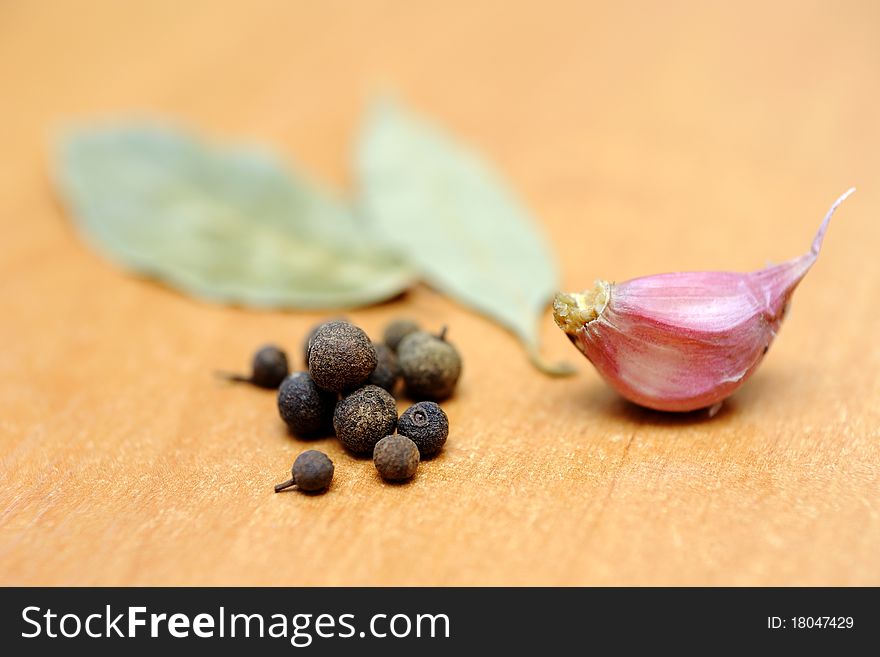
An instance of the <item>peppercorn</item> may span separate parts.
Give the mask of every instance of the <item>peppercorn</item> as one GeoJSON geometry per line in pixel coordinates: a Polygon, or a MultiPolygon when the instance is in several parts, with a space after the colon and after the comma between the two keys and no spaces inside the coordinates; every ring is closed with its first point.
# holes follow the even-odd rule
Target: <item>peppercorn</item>
{"type": "Polygon", "coordinates": [[[384,389],[393,394],[395,388],[400,375],[400,370],[396,354],[390,348],[383,344],[376,344],[377,364],[376,368],[368,379],[368,383],[376,385],[384,389]]]}
{"type": "Polygon", "coordinates": [[[381,438],[394,432],[397,421],[397,413],[395,400],[387,391],[375,385],[370,384],[358,389],[339,401],[333,415],[333,425],[337,436],[344,446],[356,454],[369,454],[381,438]]]}
{"type": "Polygon", "coordinates": [[[414,332],[402,339],[398,348],[398,359],[408,395],[417,400],[441,400],[450,396],[453,392],[461,373],[462,364],[460,355],[455,347],[446,340],[445,327],[438,336],[422,331],[414,332]]]}
{"type": "Polygon", "coordinates": [[[398,433],[411,439],[417,446],[422,458],[432,456],[441,450],[447,439],[449,427],[447,416],[439,405],[431,401],[423,401],[415,404],[410,407],[399,417],[397,429],[398,433]]]}
{"type": "Polygon", "coordinates": [[[385,343],[391,350],[396,352],[402,339],[410,334],[420,330],[419,325],[414,321],[410,319],[398,319],[388,324],[385,329],[383,337],[385,343]]]}
{"type": "Polygon", "coordinates": [[[375,446],[373,453],[374,464],[381,476],[385,479],[395,481],[410,479],[416,472],[420,460],[419,451],[416,445],[410,438],[399,435],[388,435],[381,439],[375,446]]]}
{"type": "Polygon", "coordinates": [[[231,373],[220,372],[218,375],[230,381],[250,383],[256,386],[271,389],[277,388],[288,374],[288,361],[285,352],[275,345],[267,345],[260,348],[254,355],[252,361],[251,374],[247,376],[231,373]]]}
{"type": "Polygon", "coordinates": [[[312,327],[307,334],[303,342],[303,357],[305,366],[308,367],[309,363],[309,351],[313,340],[318,330],[322,327],[325,322],[323,322],[312,327]]]}
{"type": "Polygon", "coordinates": [[[278,395],[278,407],[281,417],[294,433],[302,435],[312,435],[330,430],[334,408],[337,398],[335,394],[322,390],[315,385],[308,372],[296,372],[284,380],[279,388],[278,395]]]}
{"type": "Polygon", "coordinates": [[[320,328],[330,321],[345,321],[343,318],[339,317],[329,320],[323,321],[315,325],[310,329],[303,342],[302,348],[305,366],[308,367],[309,363],[309,351],[312,341],[320,328]]]}
{"type": "Polygon", "coordinates": [[[313,492],[326,489],[330,485],[334,471],[334,465],[327,455],[317,450],[307,450],[299,455],[294,461],[291,471],[291,479],[275,486],[274,489],[276,493],[295,485],[300,491],[313,492]]]}
{"type": "Polygon", "coordinates": [[[363,330],[347,322],[339,320],[325,323],[318,328],[312,340],[308,353],[309,370],[313,380],[320,388],[336,392],[342,392],[356,388],[367,380],[377,366],[376,351],[371,341],[363,330]]]}

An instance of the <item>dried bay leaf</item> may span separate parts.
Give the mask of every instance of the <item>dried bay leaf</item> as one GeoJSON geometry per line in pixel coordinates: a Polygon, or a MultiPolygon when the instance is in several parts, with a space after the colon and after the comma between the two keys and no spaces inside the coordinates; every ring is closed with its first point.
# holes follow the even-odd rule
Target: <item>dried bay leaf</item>
{"type": "Polygon", "coordinates": [[[483,160],[444,134],[386,99],[375,106],[359,142],[355,160],[361,202],[366,215],[434,287],[509,329],[522,341],[535,365],[551,374],[570,374],[574,370],[567,364],[550,365],[539,357],[539,321],[558,288],[558,272],[548,243],[527,211],[483,160]]]}
{"type": "Polygon", "coordinates": [[[380,302],[401,293],[415,281],[413,269],[383,247],[345,205],[321,189],[290,172],[270,154],[256,149],[212,147],[185,133],[155,126],[139,124],[109,128],[105,127],[71,132],[61,141],[57,164],[57,182],[80,230],[89,242],[116,262],[200,298],[248,306],[310,308],[345,308],[380,302]]]}

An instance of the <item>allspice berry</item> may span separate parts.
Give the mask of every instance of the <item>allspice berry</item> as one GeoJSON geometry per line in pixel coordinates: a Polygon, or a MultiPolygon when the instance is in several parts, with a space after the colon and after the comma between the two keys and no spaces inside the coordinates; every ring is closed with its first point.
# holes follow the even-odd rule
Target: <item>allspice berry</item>
{"type": "Polygon", "coordinates": [[[402,339],[410,334],[420,330],[419,326],[414,320],[402,318],[404,319],[398,319],[390,323],[385,329],[383,337],[385,343],[392,351],[396,351],[402,339]]]}
{"type": "Polygon", "coordinates": [[[397,429],[398,433],[411,439],[419,449],[420,454],[423,458],[435,455],[444,445],[448,437],[449,425],[447,416],[439,405],[431,401],[423,401],[415,404],[410,407],[399,417],[397,429]]]}
{"type": "Polygon", "coordinates": [[[408,395],[417,400],[442,400],[449,397],[453,392],[460,376],[462,365],[461,358],[456,348],[446,340],[445,327],[438,336],[422,331],[409,334],[400,343],[398,349],[398,359],[408,395]]]}
{"type": "Polygon", "coordinates": [[[368,379],[368,383],[376,385],[384,389],[393,394],[395,388],[400,375],[400,370],[396,354],[389,347],[384,344],[376,344],[377,364],[376,368],[368,379]]]}
{"type": "Polygon", "coordinates": [[[399,481],[409,479],[415,474],[420,460],[419,451],[415,443],[407,437],[399,435],[388,435],[381,439],[375,446],[373,453],[374,464],[381,476],[386,480],[399,481]]]}
{"type": "Polygon", "coordinates": [[[347,322],[338,320],[325,323],[318,328],[313,337],[308,352],[308,364],[311,377],[320,388],[336,392],[342,392],[353,389],[365,382],[376,368],[377,362],[376,350],[369,338],[363,330],[347,322]]]}
{"type": "Polygon", "coordinates": [[[289,368],[286,353],[276,345],[266,345],[257,350],[252,359],[251,374],[247,376],[236,374],[221,372],[217,375],[230,381],[250,383],[256,386],[269,389],[276,389],[288,374],[289,368]]]}
{"type": "Polygon", "coordinates": [[[275,486],[276,493],[295,485],[300,491],[314,492],[326,489],[330,485],[334,471],[334,465],[327,455],[317,450],[307,450],[299,455],[295,460],[291,470],[291,479],[275,486]]]}
{"type": "Polygon", "coordinates": [[[328,392],[317,387],[308,372],[296,372],[284,380],[279,388],[277,401],[280,416],[294,433],[301,435],[312,435],[329,431],[332,424],[332,417],[337,398],[336,394],[328,392]]]}
{"type": "Polygon", "coordinates": [[[313,326],[309,331],[304,340],[302,346],[304,363],[307,368],[309,364],[309,349],[314,338],[320,328],[330,321],[346,321],[342,318],[338,317],[330,320],[323,321],[313,326]]]}
{"type": "Polygon", "coordinates": [[[313,340],[318,331],[326,322],[321,323],[316,325],[309,330],[303,342],[303,362],[307,368],[309,364],[309,351],[313,340]]]}
{"type": "Polygon", "coordinates": [[[367,385],[353,392],[338,402],[333,417],[333,425],[338,438],[346,448],[357,454],[370,454],[377,442],[385,436],[393,433],[397,422],[397,412],[395,400],[386,390],[374,385],[367,385]]]}

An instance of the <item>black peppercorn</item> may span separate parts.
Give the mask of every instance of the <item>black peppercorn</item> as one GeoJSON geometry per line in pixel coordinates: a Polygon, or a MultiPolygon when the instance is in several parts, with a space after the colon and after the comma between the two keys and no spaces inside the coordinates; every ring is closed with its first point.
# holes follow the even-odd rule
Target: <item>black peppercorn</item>
{"type": "Polygon", "coordinates": [[[303,342],[303,357],[305,366],[308,367],[309,363],[309,351],[314,337],[319,329],[323,326],[324,322],[315,325],[307,334],[303,342]]]}
{"type": "Polygon", "coordinates": [[[373,453],[374,464],[380,474],[384,479],[396,481],[409,479],[415,474],[420,460],[419,451],[415,443],[407,437],[400,435],[388,435],[381,439],[375,446],[373,453]]]}
{"type": "Polygon", "coordinates": [[[278,395],[278,407],[281,417],[287,424],[293,432],[302,435],[311,435],[330,430],[334,408],[337,398],[335,394],[322,390],[315,385],[308,372],[296,372],[284,380],[279,388],[278,395]]]}
{"type": "Polygon", "coordinates": [[[309,331],[304,340],[302,345],[304,362],[307,368],[309,364],[309,351],[312,341],[320,328],[330,321],[346,321],[342,318],[338,317],[330,320],[323,321],[313,326],[309,331]]]}
{"type": "Polygon", "coordinates": [[[299,455],[294,462],[291,472],[291,479],[275,486],[274,489],[276,493],[295,485],[300,491],[313,492],[326,489],[330,485],[334,471],[334,465],[327,455],[317,450],[307,450],[299,455]]]}
{"type": "Polygon", "coordinates": [[[385,329],[383,337],[385,344],[393,351],[397,350],[400,342],[403,338],[410,334],[420,330],[419,325],[414,321],[410,319],[399,319],[390,323],[385,329]]]}
{"type": "Polygon", "coordinates": [[[250,383],[257,386],[270,389],[277,388],[287,375],[289,370],[287,357],[284,351],[273,345],[267,345],[260,348],[254,355],[252,361],[252,373],[248,376],[229,373],[217,373],[222,377],[230,381],[250,383]]]}
{"type": "Polygon", "coordinates": [[[398,348],[398,359],[408,395],[417,400],[441,400],[450,396],[454,390],[461,373],[462,364],[460,355],[455,347],[446,340],[446,329],[444,328],[438,337],[423,331],[414,332],[402,339],[398,348]]]}
{"type": "Polygon", "coordinates": [[[337,436],[344,446],[356,454],[369,454],[381,438],[394,432],[397,421],[397,413],[395,400],[386,390],[374,385],[367,385],[348,395],[338,402],[333,417],[333,425],[337,436]]]}
{"type": "Polygon", "coordinates": [[[320,326],[311,340],[308,355],[308,363],[310,374],[317,385],[326,390],[341,392],[355,388],[366,381],[377,366],[376,350],[369,338],[363,330],[345,321],[331,321],[320,326]]]}
{"type": "Polygon", "coordinates": [[[449,427],[448,418],[439,405],[431,401],[423,401],[413,405],[400,416],[397,427],[398,433],[411,439],[418,447],[421,457],[425,458],[433,455],[440,451],[447,439],[449,427]]]}
{"type": "Polygon", "coordinates": [[[376,368],[368,379],[368,383],[376,385],[383,388],[393,394],[395,387],[400,375],[400,370],[397,358],[393,351],[384,344],[376,344],[377,364],[376,368]]]}

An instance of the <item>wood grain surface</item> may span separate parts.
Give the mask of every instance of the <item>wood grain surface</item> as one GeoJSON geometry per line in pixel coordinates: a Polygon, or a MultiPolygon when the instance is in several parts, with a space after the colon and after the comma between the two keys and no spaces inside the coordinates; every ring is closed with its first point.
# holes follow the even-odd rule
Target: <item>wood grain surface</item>
{"type": "Polygon", "coordinates": [[[615,584],[880,584],[880,381],[880,127],[880,4],[873,2],[346,2],[41,2],[0,3],[0,584],[534,585],[615,584]],[[79,240],[50,186],[50,136],[67,121],[157,115],[197,127],[217,139],[263,141],[339,189],[350,189],[349,149],[365,105],[374,91],[388,88],[471,143],[498,165],[545,226],[556,248],[566,288],[586,288],[597,276],[617,280],[669,270],[752,269],[805,252],[827,206],[851,184],[860,188],[835,217],[818,262],[797,292],[791,313],[760,372],[713,418],[665,415],[633,407],[616,398],[546,316],[545,353],[578,363],[578,377],[554,381],[533,371],[510,335],[426,288],[349,316],[375,336],[388,320],[403,313],[436,328],[446,323],[466,362],[459,393],[445,405],[452,427],[447,449],[406,485],[382,484],[370,461],[349,457],[332,438],[306,443],[286,435],[270,392],[218,383],[212,370],[244,368],[254,347],[274,339],[298,355],[302,336],[321,314],[242,311],[197,302],[109,265],[79,240]],[[336,463],[336,479],[326,495],[272,494],[300,450],[324,449],[336,463]]]}

